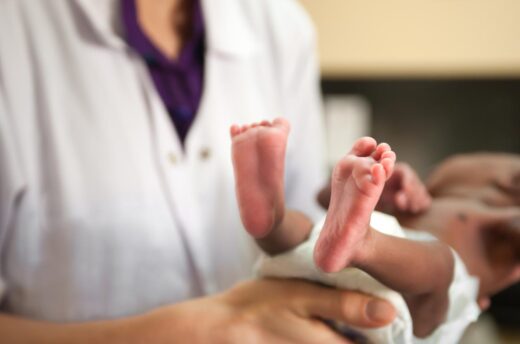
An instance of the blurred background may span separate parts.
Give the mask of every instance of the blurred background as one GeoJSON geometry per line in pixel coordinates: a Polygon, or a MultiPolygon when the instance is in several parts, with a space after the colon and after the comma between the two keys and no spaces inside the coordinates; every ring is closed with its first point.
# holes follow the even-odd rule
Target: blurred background
{"type": "MultiPolygon", "coordinates": [[[[313,0],[300,0],[311,16],[317,28],[326,117],[329,137],[329,165],[337,160],[358,136],[370,134],[380,141],[390,142],[400,160],[408,162],[418,170],[422,177],[426,177],[434,165],[452,154],[477,151],[495,151],[520,153],[520,1],[516,0],[313,0]]],[[[520,284],[495,297],[492,309],[483,315],[478,323],[468,330],[464,343],[520,343],[520,284]]]]}

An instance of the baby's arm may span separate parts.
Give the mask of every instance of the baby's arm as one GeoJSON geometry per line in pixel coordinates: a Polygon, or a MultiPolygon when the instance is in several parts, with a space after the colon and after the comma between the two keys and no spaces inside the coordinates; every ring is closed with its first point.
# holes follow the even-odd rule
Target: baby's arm
{"type": "Polygon", "coordinates": [[[479,200],[487,204],[500,207],[507,206],[520,206],[520,155],[501,153],[473,153],[452,156],[438,165],[430,175],[427,182],[428,189],[434,197],[446,197],[451,196],[479,200]]]}

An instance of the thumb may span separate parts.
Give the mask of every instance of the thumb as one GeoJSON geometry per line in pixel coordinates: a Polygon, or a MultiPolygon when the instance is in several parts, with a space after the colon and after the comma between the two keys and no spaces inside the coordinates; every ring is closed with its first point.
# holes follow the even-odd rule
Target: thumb
{"type": "Polygon", "coordinates": [[[398,210],[403,211],[407,210],[408,206],[409,206],[408,202],[408,198],[406,192],[404,191],[400,191],[396,193],[395,198],[395,204],[398,209],[398,210]]]}
{"type": "Polygon", "coordinates": [[[306,294],[300,296],[303,298],[301,304],[303,316],[313,316],[331,320],[336,320],[348,325],[370,328],[379,327],[386,325],[393,321],[396,315],[395,308],[388,302],[378,298],[357,292],[333,289],[319,286],[309,285],[306,294]]]}

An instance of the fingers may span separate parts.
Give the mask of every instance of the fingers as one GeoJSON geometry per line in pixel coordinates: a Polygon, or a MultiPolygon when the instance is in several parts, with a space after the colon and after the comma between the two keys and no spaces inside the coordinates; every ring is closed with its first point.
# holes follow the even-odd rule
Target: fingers
{"type": "Polygon", "coordinates": [[[399,210],[414,213],[418,213],[427,209],[428,209],[431,204],[431,198],[425,186],[416,173],[408,164],[398,163],[395,167],[395,175],[401,179],[401,189],[395,195],[394,199],[395,205],[399,210]]]}
{"type": "Polygon", "coordinates": [[[228,330],[236,329],[234,338],[241,338],[239,342],[272,343],[324,343],[343,344],[350,343],[322,320],[324,319],[353,326],[372,328],[386,325],[395,319],[395,310],[390,304],[379,299],[359,293],[346,291],[341,291],[298,280],[261,279],[244,282],[217,297],[231,313],[239,316],[231,316],[234,326],[223,327],[228,330]],[[244,342],[243,338],[252,338],[244,342]]]}
{"type": "Polygon", "coordinates": [[[477,302],[481,310],[483,311],[487,310],[490,306],[491,305],[491,301],[490,298],[486,297],[480,297],[477,302]]]}
{"type": "Polygon", "coordinates": [[[310,327],[308,321],[301,320],[301,325],[296,324],[298,329],[297,336],[293,336],[291,343],[304,343],[315,344],[322,343],[345,344],[351,344],[353,343],[320,320],[314,320],[310,327]]]}
{"type": "Polygon", "coordinates": [[[309,285],[306,294],[301,295],[301,301],[303,316],[316,316],[321,318],[339,321],[349,325],[370,328],[383,326],[391,322],[395,318],[396,312],[392,305],[387,302],[377,298],[356,292],[348,291],[342,291],[334,289],[309,285]]]}
{"type": "MultiPolygon", "coordinates": [[[[320,319],[305,319],[296,317],[283,319],[285,321],[273,321],[270,327],[274,334],[273,339],[277,338],[279,342],[288,343],[315,344],[321,343],[344,344],[351,344],[351,342],[339,334],[320,319]]],[[[270,343],[272,341],[264,341],[270,343]]]]}
{"type": "Polygon", "coordinates": [[[395,194],[395,200],[394,200],[396,208],[400,210],[401,211],[407,211],[408,208],[409,210],[409,201],[407,195],[405,191],[400,191],[395,194]]]}

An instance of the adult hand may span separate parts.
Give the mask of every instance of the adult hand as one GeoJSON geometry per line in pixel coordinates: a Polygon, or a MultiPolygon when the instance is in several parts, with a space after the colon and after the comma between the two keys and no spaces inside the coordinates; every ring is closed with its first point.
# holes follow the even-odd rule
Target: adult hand
{"type": "MultiPolygon", "coordinates": [[[[395,316],[395,310],[386,302],[376,298],[355,292],[337,290],[297,280],[285,280],[266,279],[245,282],[219,296],[207,300],[209,307],[200,307],[201,312],[196,326],[199,333],[205,332],[208,337],[200,339],[200,343],[319,343],[348,343],[350,342],[335,332],[320,319],[327,319],[355,326],[371,328],[382,326],[392,321],[395,316]],[[218,309],[219,316],[212,316],[211,307],[218,309]]],[[[198,309],[193,305],[193,309],[198,309]]]]}
{"type": "Polygon", "coordinates": [[[29,320],[0,314],[0,338],[7,343],[140,343],[191,343],[195,344],[224,343],[351,343],[346,339],[340,336],[319,319],[322,318],[362,327],[372,328],[387,325],[395,316],[395,310],[385,301],[355,292],[341,291],[297,280],[252,280],[238,285],[225,293],[210,297],[196,299],[160,308],[143,315],[115,320],[81,323],[58,324],[29,320]]]}
{"type": "Polygon", "coordinates": [[[427,209],[431,204],[431,198],[425,186],[413,168],[405,163],[397,162],[393,173],[386,183],[378,205],[376,209],[392,214],[397,212],[414,214],[419,213],[427,209]]]}

